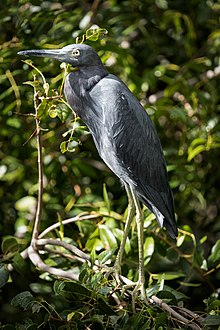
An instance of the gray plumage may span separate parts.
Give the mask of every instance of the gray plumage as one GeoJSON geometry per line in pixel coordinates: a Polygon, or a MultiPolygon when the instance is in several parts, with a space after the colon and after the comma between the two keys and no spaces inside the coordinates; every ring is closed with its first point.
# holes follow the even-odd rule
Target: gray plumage
{"type": "Polygon", "coordinates": [[[119,178],[122,182],[135,192],[137,196],[155,215],[159,225],[166,227],[172,239],[177,236],[177,230],[174,212],[173,199],[168,180],[165,161],[159,139],[154,126],[146,112],[137,99],[120,79],[113,75],[108,73],[96,52],[90,46],[81,44],[73,44],[58,50],[32,50],[19,52],[21,55],[50,57],[65,62],[70,63],[79,70],[70,73],[66,78],[64,87],[64,91],[67,101],[72,108],[88,127],[91,133],[100,156],[108,166],[119,178]]]}

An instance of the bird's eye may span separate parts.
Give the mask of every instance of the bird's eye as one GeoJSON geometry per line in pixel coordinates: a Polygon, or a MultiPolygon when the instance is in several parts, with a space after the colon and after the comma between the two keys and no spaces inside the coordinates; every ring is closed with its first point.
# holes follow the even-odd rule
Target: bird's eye
{"type": "Polygon", "coordinates": [[[75,49],[72,51],[72,55],[75,56],[80,56],[80,50],[79,49],[75,49]]]}

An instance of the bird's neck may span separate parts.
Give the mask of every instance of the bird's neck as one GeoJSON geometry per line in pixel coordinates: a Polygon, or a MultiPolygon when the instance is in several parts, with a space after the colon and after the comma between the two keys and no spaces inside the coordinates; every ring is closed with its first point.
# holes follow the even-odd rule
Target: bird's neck
{"type": "Polygon", "coordinates": [[[84,86],[85,89],[88,90],[90,89],[104,77],[109,74],[108,73],[108,72],[103,65],[97,65],[95,66],[88,66],[78,67],[79,77],[81,81],[81,82],[84,86]]]}

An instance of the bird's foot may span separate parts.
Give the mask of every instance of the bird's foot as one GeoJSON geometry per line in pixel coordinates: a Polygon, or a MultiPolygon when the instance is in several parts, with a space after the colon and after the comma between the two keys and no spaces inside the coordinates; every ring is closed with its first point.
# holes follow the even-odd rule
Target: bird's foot
{"type": "Polygon", "coordinates": [[[105,274],[105,277],[108,278],[109,278],[110,275],[115,279],[117,284],[120,284],[121,283],[120,274],[120,268],[118,268],[118,267],[114,265],[115,266],[109,267],[105,266],[102,270],[105,274]]]}
{"type": "Polygon", "coordinates": [[[131,288],[133,288],[133,289],[130,293],[132,301],[132,309],[134,313],[135,311],[135,303],[137,299],[138,296],[140,296],[141,300],[143,300],[147,305],[148,301],[147,296],[146,297],[146,292],[144,284],[144,282],[140,281],[136,282],[133,282],[129,284],[125,284],[123,287],[124,292],[125,291],[127,291],[131,288]]]}
{"type": "Polygon", "coordinates": [[[147,303],[147,299],[145,287],[143,282],[142,281],[138,281],[135,285],[135,287],[132,293],[132,306],[134,310],[135,306],[135,301],[138,294],[139,292],[140,294],[140,296],[143,301],[147,303]]]}
{"type": "Polygon", "coordinates": [[[120,268],[116,263],[114,266],[110,267],[106,267],[102,270],[106,273],[104,276],[108,278],[111,275],[115,280],[116,281],[117,289],[120,289],[122,293],[129,293],[131,297],[132,301],[132,308],[134,312],[135,310],[135,300],[136,302],[138,296],[146,303],[148,303],[148,299],[147,299],[145,287],[143,279],[139,279],[136,283],[132,281],[120,274],[120,268]]]}

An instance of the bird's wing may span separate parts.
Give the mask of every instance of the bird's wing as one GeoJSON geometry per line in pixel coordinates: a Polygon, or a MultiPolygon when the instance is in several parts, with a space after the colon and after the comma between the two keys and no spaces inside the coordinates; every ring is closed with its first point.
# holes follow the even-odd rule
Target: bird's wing
{"type": "MultiPolygon", "coordinates": [[[[103,82],[102,87],[102,102],[100,105],[99,120],[101,116],[102,126],[98,129],[102,132],[95,144],[102,158],[109,166],[125,183],[132,184],[139,198],[155,213],[155,208],[161,212],[165,219],[164,224],[174,237],[175,228],[173,231],[167,227],[173,227],[174,217],[174,212],[172,196],[168,181],[165,162],[160,142],[153,124],[145,111],[138,101],[123,83],[119,80],[114,78],[114,84],[112,81],[106,82],[106,88],[103,82]]],[[[156,213],[155,214],[160,225],[161,224],[156,213]]]]}

